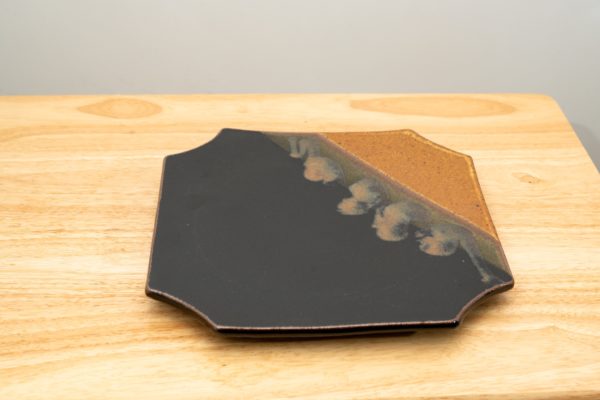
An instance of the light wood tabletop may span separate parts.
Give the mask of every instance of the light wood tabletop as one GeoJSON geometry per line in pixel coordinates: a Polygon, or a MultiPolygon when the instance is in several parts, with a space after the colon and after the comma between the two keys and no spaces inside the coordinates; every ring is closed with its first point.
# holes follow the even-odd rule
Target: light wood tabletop
{"type": "Polygon", "coordinates": [[[288,398],[309,399],[370,398],[535,399],[600,398],[600,177],[556,102],[544,95],[447,95],[310,94],[304,95],[217,95],[0,97],[0,399],[163,399],[288,398]],[[438,143],[473,157],[484,195],[515,278],[515,289],[494,297],[472,311],[457,330],[424,331],[408,336],[399,335],[275,341],[222,338],[190,313],[146,297],[144,291],[163,157],[207,142],[223,127],[279,131],[370,131],[409,128],[438,143]]]}

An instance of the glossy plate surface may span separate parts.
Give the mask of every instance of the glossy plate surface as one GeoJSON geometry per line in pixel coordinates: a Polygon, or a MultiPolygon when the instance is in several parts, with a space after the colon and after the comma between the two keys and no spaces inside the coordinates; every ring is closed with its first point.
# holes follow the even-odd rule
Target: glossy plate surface
{"type": "Polygon", "coordinates": [[[410,131],[350,133],[269,133],[224,129],[210,142],[198,148],[166,157],[146,290],[149,296],[191,309],[221,333],[244,335],[328,335],[457,326],[469,308],[486,296],[512,288],[513,280],[486,206],[470,158],[437,145],[410,131]]]}

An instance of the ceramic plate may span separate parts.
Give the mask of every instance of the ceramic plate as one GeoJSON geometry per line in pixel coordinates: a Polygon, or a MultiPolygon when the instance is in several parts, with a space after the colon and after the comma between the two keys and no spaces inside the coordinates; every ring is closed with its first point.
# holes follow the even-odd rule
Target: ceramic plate
{"type": "Polygon", "coordinates": [[[224,129],[210,142],[192,150],[165,158],[146,292],[151,297],[185,307],[206,320],[217,332],[240,335],[329,335],[458,326],[467,311],[485,297],[512,288],[513,280],[481,191],[471,158],[428,141],[412,131],[333,133],[276,133],[224,129]]]}

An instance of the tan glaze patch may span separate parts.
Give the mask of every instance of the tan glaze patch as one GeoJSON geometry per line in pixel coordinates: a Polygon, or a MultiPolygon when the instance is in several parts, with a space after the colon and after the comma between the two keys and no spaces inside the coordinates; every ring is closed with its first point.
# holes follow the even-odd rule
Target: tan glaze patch
{"type": "Polygon", "coordinates": [[[482,282],[489,282],[492,278],[479,261],[480,253],[476,241],[465,230],[453,225],[447,224],[433,225],[427,232],[421,231],[417,232],[416,236],[419,242],[419,249],[427,254],[435,256],[445,256],[452,255],[461,246],[469,256],[473,264],[477,269],[482,278],[482,282]]]}
{"type": "Polygon", "coordinates": [[[375,180],[367,178],[364,178],[352,184],[348,188],[352,196],[344,199],[338,204],[338,212],[345,215],[361,215],[367,213],[372,208],[381,203],[382,199],[382,191],[375,180]]]}
{"type": "Polygon", "coordinates": [[[352,108],[371,111],[396,114],[409,115],[418,115],[451,118],[458,118],[502,115],[509,114],[515,111],[515,108],[507,104],[492,100],[472,98],[458,98],[454,96],[429,96],[425,97],[421,97],[417,100],[413,97],[379,98],[363,100],[354,100],[350,102],[352,108]]]}
{"type": "Polygon", "coordinates": [[[372,226],[376,231],[377,236],[381,239],[387,241],[400,241],[408,238],[409,229],[409,225],[417,220],[422,221],[426,220],[424,213],[416,204],[413,204],[403,201],[392,203],[380,208],[376,211],[374,220],[372,226]]]}
{"type": "Polygon", "coordinates": [[[410,130],[381,132],[323,133],[321,135],[356,157],[395,181],[400,183],[453,214],[471,223],[496,239],[498,238],[479,185],[472,160],[469,156],[453,151],[430,141],[410,130]]]}
{"type": "Polygon", "coordinates": [[[342,176],[341,168],[333,161],[325,157],[319,155],[318,147],[314,141],[308,138],[290,137],[289,141],[290,151],[290,156],[294,158],[305,158],[304,164],[305,168],[304,173],[304,177],[310,181],[327,183],[332,182],[338,179],[342,176]]]}
{"type": "Polygon", "coordinates": [[[79,107],[78,110],[85,113],[106,117],[120,119],[131,119],[148,117],[159,113],[163,110],[159,105],[143,100],[127,98],[115,98],[79,107]]]}

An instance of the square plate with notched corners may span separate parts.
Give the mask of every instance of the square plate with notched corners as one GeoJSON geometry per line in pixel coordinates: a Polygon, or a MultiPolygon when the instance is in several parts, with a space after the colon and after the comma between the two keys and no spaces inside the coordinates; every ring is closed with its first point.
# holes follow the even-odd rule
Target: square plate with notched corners
{"type": "Polygon", "coordinates": [[[381,132],[323,133],[280,133],[223,129],[213,140],[197,148],[165,158],[146,292],[148,296],[190,309],[221,333],[234,335],[281,336],[316,336],[414,330],[435,327],[457,327],[468,310],[487,296],[510,289],[514,282],[479,185],[471,158],[438,145],[409,130],[381,132]]]}

